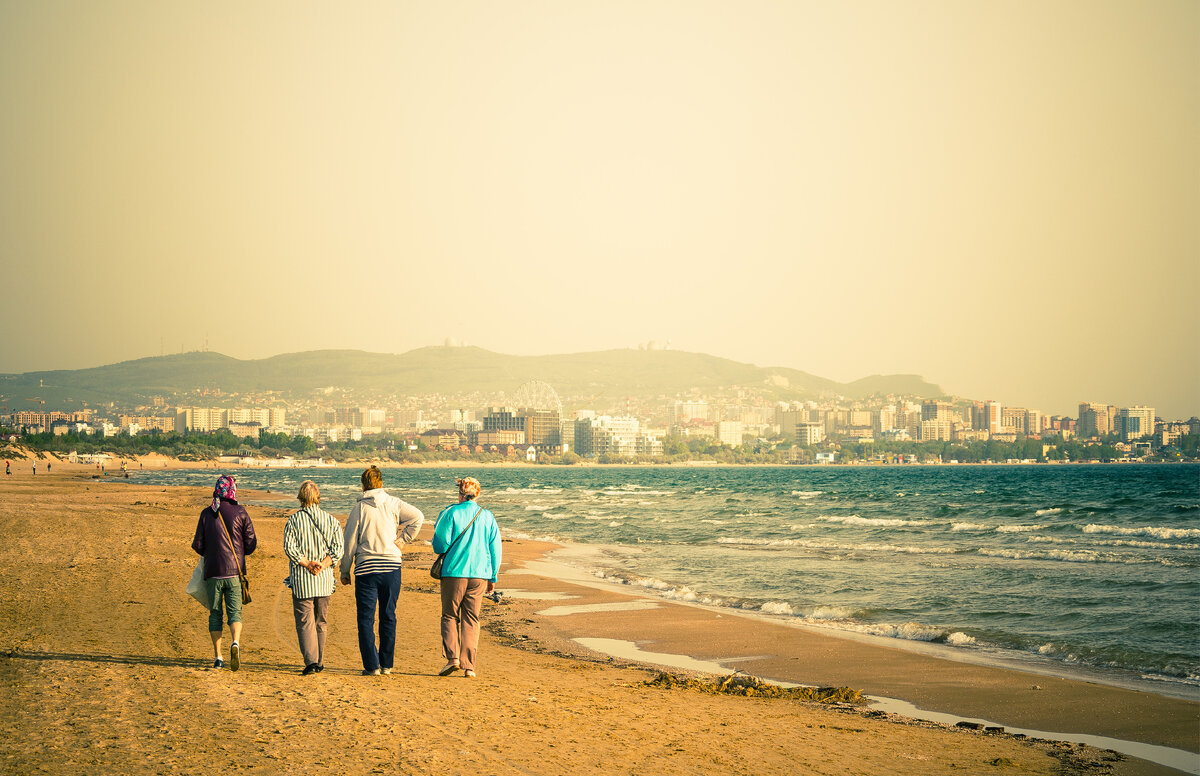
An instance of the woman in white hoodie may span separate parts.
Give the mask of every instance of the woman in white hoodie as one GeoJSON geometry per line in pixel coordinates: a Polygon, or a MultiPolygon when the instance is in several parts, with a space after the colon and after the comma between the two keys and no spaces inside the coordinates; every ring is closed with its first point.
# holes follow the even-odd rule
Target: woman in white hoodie
{"type": "Polygon", "coordinates": [[[394,663],[395,633],[396,624],[395,609],[401,585],[401,546],[415,538],[424,520],[422,512],[415,507],[387,493],[382,487],[382,473],[375,465],[363,471],[361,479],[363,492],[351,510],[345,527],[344,550],[340,566],[341,580],[344,585],[351,585],[350,571],[353,564],[359,645],[365,675],[391,674],[394,663]],[[374,632],[375,613],[378,604],[379,641],[377,649],[374,632]]]}

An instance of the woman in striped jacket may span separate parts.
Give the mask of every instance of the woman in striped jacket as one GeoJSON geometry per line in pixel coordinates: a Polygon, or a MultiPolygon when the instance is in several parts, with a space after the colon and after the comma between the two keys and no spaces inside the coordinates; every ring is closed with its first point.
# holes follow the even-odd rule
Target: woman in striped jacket
{"type": "Polygon", "coordinates": [[[332,567],[338,563],[343,553],[342,530],[336,519],[321,509],[319,488],[314,482],[307,480],[301,484],[298,496],[301,509],[289,516],[284,529],[284,550],[290,562],[288,583],[292,590],[294,615],[298,639],[305,666],[301,673],[307,675],[323,670],[323,654],[326,637],[326,620],[329,602],[335,584],[332,567]]]}

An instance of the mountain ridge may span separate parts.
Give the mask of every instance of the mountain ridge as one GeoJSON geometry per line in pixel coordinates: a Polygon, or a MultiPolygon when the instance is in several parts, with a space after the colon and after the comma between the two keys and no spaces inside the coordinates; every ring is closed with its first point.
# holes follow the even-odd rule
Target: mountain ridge
{"type": "Polygon", "coordinates": [[[279,354],[261,359],[238,359],[221,353],[202,351],[142,358],[78,370],[54,370],[0,375],[0,390],[10,410],[33,406],[60,408],[112,402],[136,403],[137,399],[204,389],[233,393],[273,391],[300,396],[331,387],[385,394],[507,394],[532,378],[549,383],[563,396],[612,400],[631,396],[658,397],[737,387],[758,389],[773,400],[811,399],[839,395],[852,399],[891,393],[930,397],[944,395],[941,389],[917,375],[873,375],[844,384],[800,370],[784,367],[763,367],[716,356],[688,351],[617,349],[590,352],[531,356],[508,355],[470,346],[426,346],[398,354],[341,349],[332,349],[279,354]]]}

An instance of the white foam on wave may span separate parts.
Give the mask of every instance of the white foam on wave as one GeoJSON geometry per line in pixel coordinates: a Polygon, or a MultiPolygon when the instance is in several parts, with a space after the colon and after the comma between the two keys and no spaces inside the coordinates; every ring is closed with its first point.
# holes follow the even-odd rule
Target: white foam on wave
{"type": "Polygon", "coordinates": [[[1014,525],[1005,525],[997,526],[995,530],[1000,533],[1020,533],[1044,530],[1047,526],[1043,524],[1036,524],[1028,525],[1016,524],[1014,525]]]}
{"type": "Polygon", "coordinates": [[[765,613],[781,615],[795,615],[793,607],[789,604],[785,602],[778,602],[770,601],[763,604],[758,608],[765,613]]]}
{"type": "Polygon", "coordinates": [[[1043,509],[1039,509],[1035,511],[1035,516],[1039,517],[1047,515],[1056,514],[1063,512],[1062,508],[1045,508],[1043,509]]]}
{"type": "Polygon", "coordinates": [[[704,524],[719,525],[727,525],[728,521],[719,520],[715,519],[703,519],[699,521],[704,524]]]}
{"type": "Polygon", "coordinates": [[[1164,539],[1200,538],[1200,529],[1190,528],[1171,528],[1155,526],[1137,527],[1126,527],[1098,524],[1090,524],[1083,527],[1082,532],[1091,534],[1098,533],[1121,535],[1144,535],[1164,539]]]}
{"type": "Polygon", "coordinates": [[[555,543],[562,543],[562,540],[551,535],[535,536],[520,532],[507,532],[504,537],[512,539],[531,541],[555,543]]]}
{"type": "Polygon", "coordinates": [[[991,526],[967,522],[952,523],[951,530],[956,532],[969,531],[985,531],[992,530],[991,526]]]}
{"type": "Polygon", "coordinates": [[[948,635],[945,640],[945,643],[952,646],[970,646],[976,643],[975,638],[962,632],[955,632],[948,635]]]}
{"type": "Polygon", "coordinates": [[[1162,565],[1179,565],[1165,559],[1149,559],[1083,549],[1071,550],[1057,550],[1037,551],[981,548],[976,551],[982,556],[1006,558],[1016,560],[1045,560],[1082,563],[1111,563],[1129,565],[1142,565],[1152,563],[1158,563],[1162,565]]]}
{"type": "Polygon", "coordinates": [[[502,492],[509,494],[557,494],[562,493],[562,488],[544,488],[540,487],[518,488],[508,487],[502,492]]]}
{"type": "Polygon", "coordinates": [[[848,607],[830,606],[818,606],[810,613],[806,615],[806,618],[812,620],[842,620],[852,618],[856,611],[848,607]]]}
{"type": "Polygon", "coordinates": [[[859,526],[890,527],[928,525],[927,521],[917,521],[894,518],[864,518],[858,515],[848,516],[819,516],[817,520],[825,522],[859,526]]]}
{"type": "MultiPolygon", "coordinates": [[[[1132,547],[1142,549],[1182,550],[1193,550],[1200,549],[1200,544],[1187,544],[1158,542],[1133,539],[1092,539],[1090,540],[1083,540],[1094,546],[1115,547],[1132,547]]],[[[1031,536],[1026,540],[1030,543],[1061,544],[1078,545],[1081,540],[1067,537],[1031,536]]]]}
{"type": "Polygon", "coordinates": [[[802,499],[811,499],[824,494],[824,491],[791,491],[792,495],[797,496],[802,499]]]}
{"type": "Polygon", "coordinates": [[[608,527],[620,527],[624,525],[624,523],[623,522],[619,522],[614,520],[608,523],[608,527]]]}
{"type": "Polygon", "coordinates": [[[917,555],[932,554],[952,554],[962,551],[945,547],[928,547],[875,543],[843,544],[817,539],[761,539],[734,537],[720,537],[715,541],[720,544],[736,546],[779,548],[796,548],[850,552],[858,551],[879,552],[892,552],[917,555]]]}
{"type": "Polygon", "coordinates": [[[524,507],[525,511],[543,511],[551,509],[553,507],[551,505],[539,504],[531,504],[524,507]]]}

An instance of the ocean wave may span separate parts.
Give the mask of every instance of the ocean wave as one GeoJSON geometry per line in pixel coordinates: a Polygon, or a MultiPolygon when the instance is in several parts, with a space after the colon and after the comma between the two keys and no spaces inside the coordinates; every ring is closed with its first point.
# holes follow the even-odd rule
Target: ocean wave
{"type": "Polygon", "coordinates": [[[1044,509],[1039,509],[1035,511],[1035,516],[1039,517],[1047,515],[1058,514],[1062,512],[1062,508],[1046,508],[1044,509]]]}
{"type": "Polygon", "coordinates": [[[552,535],[546,535],[536,536],[521,532],[506,532],[505,538],[530,541],[556,543],[561,543],[564,541],[552,535]]]}
{"type": "Polygon", "coordinates": [[[807,614],[806,618],[812,620],[841,620],[853,618],[857,611],[847,607],[829,606],[818,606],[812,612],[807,614]]]}
{"type": "Polygon", "coordinates": [[[917,546],[874,543],[842,544],[819,539],[762,539],[731,537],[718,537],[715,542],[724,545],[775,548],[798,548],[828,551],[854,552],[858,551],[875,552],[889,552],[918,555],[933,554],[940,555],[960,553],[965,551],[946,547],[923,547],[917,546]]]}
{"type": "Polygon", "coordinates": [[[551,509],[552,505],[536,504],[531,505],[527,505],[523,508],[527,511],[543,511],[551,509]]]}
{"type": "Polygon", "coordinates": [[[790,493],[803,499],[811,499],[824,494],[824,491],[793,491],[790,493]]]}
{"type": "Polygon", "coordinates": [[[1200,538],[1200,529],[1192,528],[1171,528],[1155,526],[1139,527],[1130,528],[1110,525],[1096,524],[1088,524],[1081,529],[1085,533],[1092,534],[1099,533],[1121,535],[1143,535],[1163,539],[1200,538]]]}
{"type": "Polygon", "coordinates": [[[795,613],[791,605],[785,602],[768,601],[764,603],[759,607],[764,613],[782,615],[794,615],[795,613]]]}
{"type": "Polygon", "coordinates": [[[954,632],[945,637],[945,643],[952,646],[970,646],[976,644],[976,638],[962,632],[954,632]]]}
{"type": "Polygon", "coordinates": [[[1014,525],[1005,525],[997,526],[995,530],[1000,533],[1018,533],[1038,531],[1045,529],[1047,526],[1043,524],[1023,525],[1019,523],[1014,525]]]}
{"type": "Polygon", "coordinates": [[[503,493],[512,494],[557,494],[562,493],[562,488],[545,488],[539,487],[517,488],[509,487],[504,489],[503,493]]]}
{"type": "Polygon", "coordinates": [[[728,524],[728,521],[719,520],[715,519],[701,519],[699,522],[706,524],[717,525],[724,525],[728,524]]]}
{"type": "Polygon", "coordinates": [[[608,525],[608,527],[620,527],[624,525],[624,523],[616,521],[611,521],[608,525]]]}
{"type": "Polygon", "coordinates": [[[1083,549],[1073,550],[1030,551],[1024,550],[979,548],[977,553],[986,557],[996,557],[1017,560],[1044,560],[1080,563],[1111,563],[1129,565],[1143,565],[1153,563],[1164,565],[1190,565],[1175,562],[1168,559],[1152,559],[1083,549]]]}
{"type": "Polygon", "coordinates": [[[1200,549],[1200,544],[1187,544],[1158,542],[1133,539],[1087,539],[1083,540],[1068,537],[1032,536],[1027,539],[1027,543],[1060,544],[1078,545],[1082,541],[1086,541],[1093,546],[1116,547],[1131,547],[1143,549],[1182,550],[1195,550],[1200,549]]]}
{"type": "Polygon", "coordinates": [[[891,527],[928,525],[928,521],[917,521],[892,518],[864,518],[858,515],[848,516],[820,516],[815,519],[820,521],[848,525],[860,526],[891,527]]]}
{"type": "Polygon", "coordinates": [[[992,526],[966,522],[961,522],[957,523],[952,523],[951,530],[956,532],[969,531],[987,531],[992,530],[992,526]]]}

